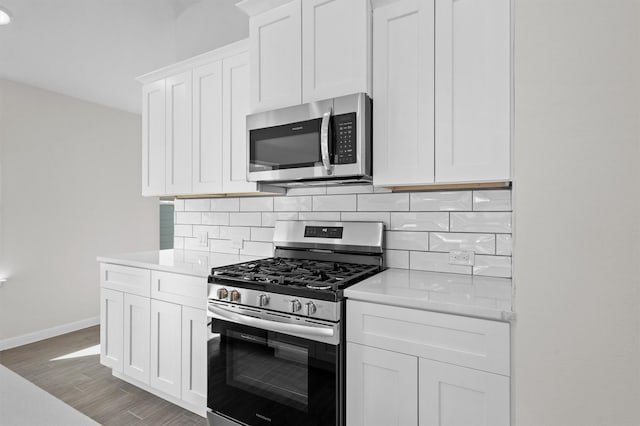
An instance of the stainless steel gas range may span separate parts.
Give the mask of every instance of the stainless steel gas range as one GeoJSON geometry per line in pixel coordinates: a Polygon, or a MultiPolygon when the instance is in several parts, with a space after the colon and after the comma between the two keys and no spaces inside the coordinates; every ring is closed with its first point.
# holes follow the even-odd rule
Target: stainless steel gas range
{"type": "Polygon", "coordinates": [[[278,221],[274,231],[275,257],[212,269],[208,287],[208,315],[211,321],[208,345],[208,416],[209,426],[344,426],[344,410],[345,346],[343,289],[382,270],[383,223],[374,222],[326,222],[278,221]]]}

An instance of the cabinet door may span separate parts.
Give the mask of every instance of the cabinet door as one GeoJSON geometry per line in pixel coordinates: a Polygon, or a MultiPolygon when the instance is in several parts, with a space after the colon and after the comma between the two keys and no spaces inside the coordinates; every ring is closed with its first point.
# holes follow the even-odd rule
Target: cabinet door
{"type": "Polygon", "coordinates": [[[190,194],[192,187],[192,76],[190,71],[166,79],[166,193],[171,195],[190,194]]]}
{"type": "Polygon", "coordinates": [[[347,426],[414,426],[418,424],[418,358],[416,357],[361,345],[347,342],[347,369],[346,388],[347,426]]]}
{"type": "Polygon", "coordinates": [[[249,93],[247,85],[249,78],[249,56],[245,53],[228,58],[223,61],[223,121],[222,126],[223,136],[222,159],[223,181],[223,189],[224,193],[252,192],[256,191],[256,184],[247,182],[247,141],[246,120],[249,104],[249,93]]]}
{"type": "Polygon", "coordinates": [[[373,84],[374,148],[374,185],[383,186],[433,183],[434,177],[434,15],[433,0],[401,0],[373,10],[373,61],[374,79],[373,84]]]}
{"type": "Polygon", "coordinates": [[[182,399],[195,405],[201,407],[206,407],[207,389],[207,318],[206,311],[182,306],[182,399]]]}
{"type": "Polygon", "coordinates": [[[150,360],[149,356],[150,340],[150,298],[124,293],[124,374],[149,385],[149,370],[150,360]]]}
{"type": "Polygon", "coordinates": [[[510,179],[511,74],[511,61],[510,0],[436,0],[436,182],[493,181],[510,179]]]}
{"type": "Polygon", "coordinates": [[[193,192],[197,194],[210,194],[222,192],[222,122],[223,118],[222,107],[223,100],[222,91],[222,61],[218,61],[196,68],[193,72],[193,192]]]}
{"type": "Polygon", "coordinates": [[[508,426],[510,422],[510,402],[509,377],[485,372],[420,358],[419,365],[419,393],[420,397],[419,408],[420,426],[508,426]]]}
{"type": "Polygon", "coordinates": [[[303,103],[326,99],[359,92],[372,93],[369,86],[370,68],[371,13],[369,0],[303,0],[302,5],[302,63],[303,103]]]}
{"type": "Polygon", "coordinates": [[[150,386],[175,397],[180,398],[181,392],[181,320],[181,306],[167,302],[151,299],[151,365],[150,386]]]}
{"type": "Polygon", "coordinates": [[[251,98],[251,112],[300,104],[302,99],[301,92],[301,0],[295,0],[250,18],[251,98]]]}
{"type": "Polygon", "coordinates": [[[143,86],[142,118],[142,196],[149,196],[163,195],[165,191],[165,131],[166,127],[165,94],[165,80],[161,80],[143,86]]]}
{"type": "Polygon", "coordinates": [[[123,373],[123,337],[124,333],[123,324],[123,306],[124,300],[122,292],[101,288],[101,302],[100,341],[101,345],[100,362],[105,366],[110,367],[115,371],[123,373]]]}

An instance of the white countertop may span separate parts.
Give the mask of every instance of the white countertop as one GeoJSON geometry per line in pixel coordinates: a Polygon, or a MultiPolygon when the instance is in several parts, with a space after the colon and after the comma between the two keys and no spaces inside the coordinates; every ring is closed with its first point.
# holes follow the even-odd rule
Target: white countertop
{"type": "Polygon", "coordinates": [[[346,298],[376,303],[448,313],[508,321],[513,320],[511,279],[475,276],[400,269],[388,269],[345,289],[344,294],[346,298]]]}
{"type": "Polygon", "coordinates": [[[110,256],[100,256],[96,258],[98,262],[108,263],[149,269],[204,277],[208,277],[211,272],[211,268],[263,258],[259,256],[251,256],[190,250],[172,249],[160,250],[119,254],[110,256]]]}

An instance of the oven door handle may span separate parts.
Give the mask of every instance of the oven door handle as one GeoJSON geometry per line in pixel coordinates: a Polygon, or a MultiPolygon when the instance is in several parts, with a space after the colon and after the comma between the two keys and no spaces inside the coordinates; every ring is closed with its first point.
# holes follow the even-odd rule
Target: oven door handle
{"type": "Polygon", "coordinates": [[[330,161],[329,146],[329,127],[332,111],[331,109],[324,113],[322,118],[321,127],[321,151],[322,161],[325,169],[328,175],[332,175],[332,170],[330,161]]]}
{"type": "Polygon", "coordinates": [[[316,337],[334,337],[334,332],[333,328],[328,328],[295,324],[284,323],[262,319],[236,313],[214,305],[208,305],[208,311],[213,314],[225,320],[237,323],[276,332],[291,333],[307,336],[311,338],[316,337]]]}

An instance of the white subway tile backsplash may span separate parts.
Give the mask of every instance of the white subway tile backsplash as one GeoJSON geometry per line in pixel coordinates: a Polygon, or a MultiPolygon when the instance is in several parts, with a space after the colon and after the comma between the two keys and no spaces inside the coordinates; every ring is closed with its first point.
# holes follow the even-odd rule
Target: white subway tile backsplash
{"type": "Polygon", "coordinates": [[[239,198],[212,198],[211,201],[211,210],[217,212],[235,212],[239,211],[239,198]]]}
{"type": "Polygon", "coordinates": [[[228,227],[220,227],[219,238],[222,239],[232,239],[241,238],[244,240],[251,240],[251,228],[247,227],[242,227],[230,226],[228,227]]]}
{"type": "Polygon", "coordinates": [[[391,230],[416,231],[449,231],[449,213],[443,212],[419,212],[401,213],[391,212],[391,230]]]}
{"type": "Polygon", "coordinates": [[[290,196],[288,197],[274,197],[274,203],[273,210],[276,211],[312,211],[312,196],[290,196]]]}
{"type": "Polygon", "coordinates": [[[498,234],[496,237],[496,254],[499,255],[512,256],[512,238],[511,234],[498,234]]]}
{"type": "Polygon", "coordinates": [[[262,196],[260,197],[248,197],[240,198],[240,206],[239,204],[240,211],[247,212],[251,212],[274,211],[274,201],[273,197],[267,196],[262,196]]]}
{"type": "Polygon", "coordinates": [[[362,221],[383,222],[386,229],[390,229],[390,220],[391,214],[388,212],[341,212],[341,221],[362,221]]]}
{"type": "Polygon", "coordinates": [[[174,236],[174,240],[173,247],[175,249],[184,249],[184,237],[180,237],[174,236]]]}
{"type": "Polygon", "coordinates": [[[176,212],[181,211],[185,211],[185,200],[183,199],[175,199],[174,202],[174,211],[176,212]]]}
{"type": "Polygon", "coordinates": [[[356,211],[356,197],[355,193],[350,195],[335,195],[317,196],[313,196],[313,211],[356,211]]]}
{"type": "Polygon", "coordinates": [[[213,225],[229,225],[230,219],[230,213],[225,212],[219,213],[221,212],[213,212],[209,213],[202,213],[202,224],[213,225]]]}
{"type": "Polygon", "coordinates": [[[410,202],[411,211],[472,211],[472,195],[471,191],[451,191],[449,192],[423,192],[411,193],[410,202]]]}
{"type": "Polygon", "coordinates": [[[329,186],[325,189],[327,194],[350,194],[369,193],[373,193],[373,185],[342,185],[340,186],[329,186]]]}
{"type": "Polygon", "coordinates": [[[473,275],[479,275],[497,277],[503,277],[507,278],[511,277],[511,257],[501,256],[477,255],[475,258],[475,264],[473,268],[473,275]]]}
{"type": "Polygon", "coordinates": [[[385,231],[385,244],[387,249],[412,250],[428,251],[428,232],[415,232],[393,231],[385,231]]]}
{"type": "Polygon", "coordinates": [[[430,251],[439,252],[448,252],[452,250],[458,250],[473,251],[482,254],[495,254],[495,234],[457,233],[430,233],[430,251]]]}
{"type": "Polygon", "coordinates": [[[474,232],[497,233],[511,233],[511,212],[488,212],[466,213],[457,213],[451,212],[451,232],[474,232]]]}
{"type": "Polygon", "coordinates": [[[232,226],[261,226],[262,222],[261,218],[263,213],[257,212],[239,212],[237,213],[230,214],[230,220],[229,224],[232,226]]]}
{"type": "Polygon", "coordinates": [[[409,251],[401,250],[384,250],[384,259],[386,267],[391,268],[409,269],[409,251]]]}
{"type": "Polygon", "coordinates": [[[287,196],[304,195],[323,195],[327,193],[327,189],[326,186],[316,186],[312,187],[291,188],[287,189],[287,196]]]}
{"type": "Polygon", "coordinates": [[[232,243],[231,240],[217,239],[209,240],[210,250],[211,252],[226,253],[237,254],[239,253],[239,249],[232,247],[232,243]]]}
{"type": "Polygon", "coordinates": [[[263,212],[262,215],[262,226],[267,227],[274,227],[277,220],[298,220],[298,212],[263,212]]]}
{"type": "Polygon", "coordinates": [[[448,253],[440,253],[416,251],[410,251],[410,269],[440,272],[470,274],[472,273],[472,266],[456,265],[449,265],[449,257],[448,253]]]}
{"type": "Polygon", "coordinates": [[[299,214],[299,220],[318,221],[341,221],[341,212],[305,212],[301,211],[299,214]]]}
{"type": "Polygon", "coordinates": [[[473,211],[511,211],[511,190],[487,190],[479,191],[473,191],[473,211]]]}
{"type": "Polygon", "coordinates": [[[188,199],[184,201],[184,211],[210,211],[211,203],[210,199],[188,199]]]}
{"type": "Polygon", "coordinates": [[[252,241],[273,242],[274,229],[273,227],[251,227],[250,238],[252,241]]]}
{"type": "Polygon", "coordinates": [[[240,254],[245,255],[263,256],[266,257],[273,256],[273,247],[272,243],[263,242],[245,241],[242,249],[239,250],[240,254]]]}
{"type": "Polygon", "coordinates": [[[390,194],[359,194],[357,197],[357,207],[358,211],[409,211],[409,193],[392,193],[390,194]]]}
{"type": "Polygon", "coordinates": [[[201,224],[202,218],[202,213],[198,212],[176,212],[176,224],[201,224]]]}
{"type": "Polygon", "coordinates": [[[175,226],[174,224],[174,236],[179,237],[192,237],[193,235],[193,225],[180,225],[176,224],[175,226]]]}
{"type": "Polygon", "coordinates": [[[200,238],[191,238],[185,237],[184,240],[184,249],[187,250],[203,251],[206,252],[210,250],[209,245],[209,244],[203,246],[200,242],[200,238]]]}
{"type": "Polygon", "coordinates": [[[219,238],[220,232],[220,226],[202,225],[193,225],[193,237],[197,237],[204,232],[208,233],[207,234],[207,238],[219,238]]]}

